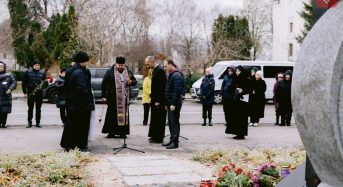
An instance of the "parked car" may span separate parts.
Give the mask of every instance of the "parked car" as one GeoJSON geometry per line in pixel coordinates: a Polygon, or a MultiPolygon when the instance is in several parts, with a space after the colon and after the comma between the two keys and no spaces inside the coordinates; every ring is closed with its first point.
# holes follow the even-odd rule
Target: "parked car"
{"type": "MultiPolygon", "coordinates": [[[[223,78],[226,72],[227,67],[232,66],[236,67],[240,65],[249,72],[255,66],[258,70],[263,70],[263,79],[266,83],[267,87],[266,94],[266,100],[272,100],[273,96],[273,87],[276,80],[275,79],[276,74],[280,72],[284,72],[287,70],[293,70],[294,62],[286,62],[264,61],[222,61],[217,63],[212,67],[212,71],[215,79],[215,103],[218,104],[222,102],[221,90],[221,86],[223,81],[223,78]]],[[[199,99],[200,87],[203,77],[202,77],[193,84],[191,90],[191,95],[193,99],[199,99]]],[[[250,75],[250,73],[247,74],[250,75]]]]}
{"type": "MultiPolygon", "coordinates": [[[[91,73],[91,84],[93,91],[95,99],[96,100],[100,100],[101,98],[101,86],[102,80],[108,68],[89,68],[89,69],[91,73]]],[[[44,97],[50,101],[48,102],[54,103],[56,102],[57,96],[56,84],[55,83],[51,83],[47,88],[43,90],[44,97]]],[[[139,93],[139,86],[137,83],[135,86],[131,86],[130,89],[130,99],[134,99],[138,97],[139,93]]]]}

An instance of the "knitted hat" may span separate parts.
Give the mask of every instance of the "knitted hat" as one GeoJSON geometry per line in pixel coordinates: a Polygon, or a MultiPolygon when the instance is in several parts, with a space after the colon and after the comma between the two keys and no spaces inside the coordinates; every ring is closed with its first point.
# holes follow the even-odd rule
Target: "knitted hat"
{"type": "Polygon", "coordinates": [[[89,57],[87,53],[82,51],[81,52],[77,52],[77,53],[73,55],[73,61],[77,63],[80,63],[89,61],[89,57]]]}
{"type": "Polygon", "coordinates": [[[41,65],[41,64],[40,60],[36,59],[32,62],[32,66],[37,65],[35,64],[41,65]]]}

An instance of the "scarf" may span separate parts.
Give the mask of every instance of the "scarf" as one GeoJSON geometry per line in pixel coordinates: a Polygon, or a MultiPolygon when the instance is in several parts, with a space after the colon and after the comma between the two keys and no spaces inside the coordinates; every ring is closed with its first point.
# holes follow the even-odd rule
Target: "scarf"
{"type": "Polygon", "coordinates": [[[129,86],[126,84],[128,79],[129,79],[128,73],[126,67],[121,74],[114,67],[114,74],[116,86],[116,92],[117,110],[117,114],[118,126],[121,126],[128,125],[128,108],[129,90],[129,86]]]}

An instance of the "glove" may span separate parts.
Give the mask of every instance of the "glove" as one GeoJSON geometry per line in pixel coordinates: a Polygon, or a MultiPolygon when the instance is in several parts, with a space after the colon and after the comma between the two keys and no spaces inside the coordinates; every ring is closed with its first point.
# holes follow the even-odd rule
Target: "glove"
{"type": "Polygon", "coordinates": [[[7,95],[11,94],[12,90],[11,89],[7,89],[6,94],[9,94],[7,95]]]}

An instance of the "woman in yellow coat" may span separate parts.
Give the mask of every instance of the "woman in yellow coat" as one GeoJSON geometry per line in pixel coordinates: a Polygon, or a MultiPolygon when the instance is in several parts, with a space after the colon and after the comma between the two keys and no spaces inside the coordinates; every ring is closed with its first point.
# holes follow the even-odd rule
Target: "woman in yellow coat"
{"type": "Polygon", "coordinates": [[[143,85],[143,90],[142,103],[144,107],[144,117],[143,124],[144,126],[147,125],[148,121],[150,107],[151,99],[150,95],[151,93],[151,82],[152,74],[152,70],[151,68],[148,72],[148,75],[144,78],[143,85]]]}

